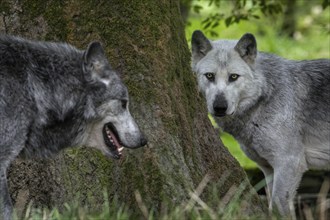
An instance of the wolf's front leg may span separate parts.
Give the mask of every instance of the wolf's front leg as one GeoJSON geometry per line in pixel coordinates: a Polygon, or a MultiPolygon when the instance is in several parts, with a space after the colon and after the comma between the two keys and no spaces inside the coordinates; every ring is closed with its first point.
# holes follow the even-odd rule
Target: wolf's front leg
{"type": "Polygon", "coordinates": [[[272,205],[271,201],[272,195],[273,185],[274,171],[272,167],[268,166],[260,166],[259,164],[259,166],[263,173],[265,177],[266,183],[266,192],[267,198],[269,205],[269,210],[272,210],[272,205]]]}
{"type": "MultiPolygon", "coordinates": [[[[6,220],[10,220],[12,216],[12,206],[10,196],[8,191],[6,173],[6,169],[0,167],[0,219],[6,220]]],[[[0,165],[1,167],[1,163],[0,165]]]]}
{"type": "Polygon", "coordinates": [[[293,200],[300,182],[303,174],[306,170],[306,166],[303,159],[297,155],[289,157],[283,157],[278,160],[278,166],[274,167],[274,177],[272,195],[271,201],[273,209],[277,209],[280,214],[284,216],[295,215],[294,211],[293,200]]]}

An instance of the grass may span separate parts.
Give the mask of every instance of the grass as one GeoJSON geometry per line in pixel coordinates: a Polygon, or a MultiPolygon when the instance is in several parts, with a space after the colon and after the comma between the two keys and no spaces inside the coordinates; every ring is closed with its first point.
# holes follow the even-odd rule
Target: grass
{"type": "MultiPolygon", "coordinates": [[[[187,219],[200,220],[218,220],[222,219],[239,220],[255,220],[268,219],[272,220],[281,219],[278,214],[270,214],[266,211],[261,209],[252,214],[245,211],[251,201],[252,191],[247,193],[246,189],[247,183],[243,182],[238,186],[233,185],[223,197],[219,199],[217,190],[219,186],[213,185],[213,191],[214,198],[206,202],[202,200],[200,196],[208,184],[212,184],[210,181],[210,177],[206,175],[195,190],[189,192],[189,199],[179,204],[173,204],[170,202],[164,202],[160,211],[156,213],[145,204],[141,195],[138,191],[135,192],[136,206],[139,208],[134,212],[116,199],[109,202],[107,193],[104,193],[104,203],[101,210],[92,210],[86,206],[82,206],[79,202],[68,203],[64,205],[64,208],[60,210],[56,208],[50,210],[46,208],[33,208],[31,203],[25,212],[19,215],[14,214],[14,220],[88,220],[103,220],[107,219],[116,220],[142,219],[147,220],[183,220],[187,219]]],[[[327,195],[329,191],[329,181],[324,181],[322,186],[318,195],[315,195],[317,202],[315,206],[310,206],[305,203],[299,204],[302,205],[296,212],[301,219],[311,220],[316,219],[328,219],[330,204],[327,195]]],[[[228,173],[223,175],[219,182],[222,185],[230,174],[228,173]]],[[[265,181],[261,181],[254,188],[261,188],[265,186],[265,181]]],[[[296,219],[292,214],[291,219],[296,219]]]]}
{"type": "MultiPolygon", "coordinates": [[[[204,31],[206,35],[209,39],[239,39],[243,34],[248,32],[253,33],[256,37],[258,46],[258,50],[273,53],[286,58],[298,60],[324,58],[330,58],[330,6],[323,11],[321,5],[317,5],[314,1],[298,1],[297,20],[297,30],[293,38],[278,35],[282,20],[282,15],[274,16],[270,16],[266,17],[260,14],[260,19],[254,19],[247,21],[242,21],[238,24],[236,24],[226,27],[224,21],[220,22],[220,25],[212,30],[218,33],[219,37],[212,37],[209,33],[204,31]]],[[[217,13],[220,9],[213,7],[208,7],[208,1],[195,1],[195,3],[203,6],[203,10],[199,14],[192,12],[188,19],[188,24],[186,28],[186,36],[187,40],[190,44],[192,34],[194,30],[204,30],[201,21],[211,14],[217,13]]],[[[247,168],[255,168],[256,164],[244,155],[236,140],[229,133],[221,132],[220,136],[224,144],[230,152],[239,162],[242,167],[247,168]]],[[[221,13],[231,12],[230,1],[221,1],[221,13]]]]}
{"type": "MultiPolygon", "coordinates": [[[[220,188],[215,186],[213,192],[215,196],[213,201],[204,202],[200,196],[208,184],[212,184],[208,175],[206,175],[197,188],[193,191],[188,192],[190,197],[187,201],[175,205],[169,202],[164,202],[162,209],[159,213],[157,213],[147,207],[147,206],[143,201],[143,196],[137,191],[135,192],[136,206],[140,208],[135,213],[124,205],[119,203],[117,199],[113,200],[112,203],[108,202],[108,197],[107,193],[104,193],[105,202],[101,210],[94,211],[89,208],[82,206],[77,202],[65,204],[63,209],[54,208],[51,210],[44,208],[33,208],[31,203],[23,214],[14,215],[14,220],[22,219],[27,220],[83,220],[87,219],[94,220],[108,219],[115,220],[140,219],[155,220],[182,219],[192,219],[196,220],[203,219],[213,220],[222,219],[252,219],[250,220],[264,219],[266,216],[259,210],[258,214],[248,214],[242,210],[248,206],[248,202],[254,192],[246,192],[245,188],[248,183],[243,183],[239,186],[232,186],[225,196],[220,199],[216,196],[220,194],[216,190],[220,188]]],[[[230,173],[227,175],[223,175],[223,179],[218,182],[225,182],[230,173]]]]}

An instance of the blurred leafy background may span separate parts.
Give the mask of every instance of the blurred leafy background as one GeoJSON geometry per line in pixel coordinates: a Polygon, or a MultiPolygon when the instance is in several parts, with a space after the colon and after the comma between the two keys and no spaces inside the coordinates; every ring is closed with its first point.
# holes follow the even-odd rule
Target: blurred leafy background
{"type": "MultiPolygon", "coordinates": [[[[182,15],[186,23],[186,36],[187,40],[190,44],[192,34],[194,30],[202,30],[209,39],[239,39],[244,33],[249,32],[255,35],[258,46],[258,50],[273,53],[288,59],[298,60],[324,58],[330,58],[330,13],[329,0],[181,0],[182,15]]],[[[247,158],[240,148],[239,145],[231,135],[222,131],[220,135],[224,144],[245,169],[255,168],[256,164],[247,158]]]]}

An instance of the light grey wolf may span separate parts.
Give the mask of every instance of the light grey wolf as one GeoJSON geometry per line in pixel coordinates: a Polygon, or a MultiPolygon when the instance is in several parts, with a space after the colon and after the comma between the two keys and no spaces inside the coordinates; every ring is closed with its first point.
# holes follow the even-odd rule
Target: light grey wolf
{"type": "Polygon", "coordinates": [[[232,134],[240,143],[242,149],[250,159],[256,162],[265,175],[270,203],[270,208],[274,207],[283,215],[289,215],[291,203],[304,172],[309,169],[330,169],[330,59],[296,61],[289,60],[267,53],[257,51],[257,45],[255,37],[251,34],[247,33],[238,40],[225,40],[211,41],[207,39],[201,31],[195,31],[192,36],[192,70],[196,73],[200,91],[205,95],[209,113],[214,116],[216,121],[223,130],[232,134]]]}
{"type": "Polygon", "coordinates": [[[122,153],[123,147],[136,148],[145,145],[147,141],[129,111],[129,100],[127,88],[122,82],[118,75],[111,67],[106,57],[104,50],[99,42],[92,42],[85,51],[79,50],[69,44],[31,41],[24,39],[3,34],[0,38],[0,219],[11,219],[12,207],[7,187],[6,171],[11,162],[18,156],[27,157],[47,157],[67,147],[74,146],[89,146],[99,149],[105,156],[119,159],[122,153]]]}

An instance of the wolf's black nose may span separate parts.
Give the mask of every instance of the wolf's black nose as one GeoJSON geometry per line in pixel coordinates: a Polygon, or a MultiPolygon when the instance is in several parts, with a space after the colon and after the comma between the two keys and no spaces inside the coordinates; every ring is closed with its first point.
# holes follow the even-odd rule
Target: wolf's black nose
{"type": "Polygon", "coordinates": [[[217,95],[213,104],[214,115],[217,116],[221,117],[226,115],[226,113],[228,106],[227,102],[224,96],[225,95],[217,95]]]}
{"type": "Polygon", "coordinates": [[[146,145],[148,141],[147,138],[143,135],[141,138],[141,144],[140,142],[141,146],[142,146],[146,145]]]}
{"type": "Polygon", "coordinates": [[[226,115],[227,106],[214,106],[214,110],[215,116],[221,116],[219,117],[224,116],[226,115]]]}

